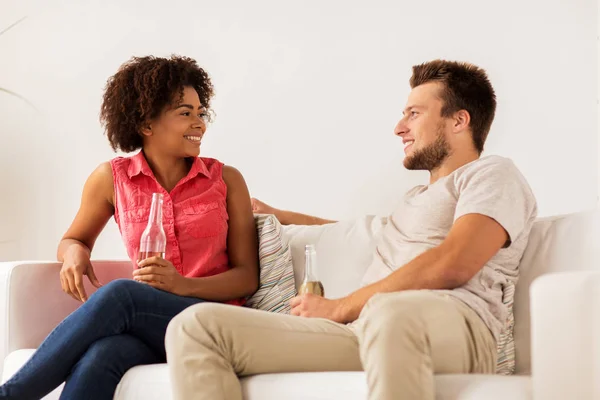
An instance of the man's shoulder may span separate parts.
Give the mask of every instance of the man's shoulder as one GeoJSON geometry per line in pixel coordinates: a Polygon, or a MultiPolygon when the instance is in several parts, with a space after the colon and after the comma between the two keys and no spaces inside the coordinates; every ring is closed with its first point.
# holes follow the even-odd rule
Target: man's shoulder
{"type": "Polygon", "coordinates": [[[521,198],[534,215],[537,213],[537,204],[535,196],[530,185],[515,163],[510,158],[495,155],[483,157],[463,168],[456,180],[459,193],[467,189],[471,194],[476,193],[480,193],[482,198],[487,198],[494,195],[497,199],[506,199],[514,203],[517,199],[521,198]]]}
{"type": "Polygon", "coordinates": [[[489,156],[482,157],[475,161],[467,165],[464,171],[474,171],[486,169],[515,171],[519,171],[516,165],[512,159],[505,157],[497,155],[491,155],[489,156]]]}
{"type": "Polygon", "coordinates": [[[512,159],[495,155],[481,158],[464,166],[457,171],[456,177],[458,181],[470,181],[489,180],[494,181],[511,180],[515,179],[527,185],[526,179],[512,159]]]}

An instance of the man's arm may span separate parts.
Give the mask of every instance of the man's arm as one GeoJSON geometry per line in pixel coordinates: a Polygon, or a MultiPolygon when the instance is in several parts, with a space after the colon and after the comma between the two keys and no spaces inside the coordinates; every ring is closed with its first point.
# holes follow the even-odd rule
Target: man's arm
{"type": "Polygon", "coordinates": [[[322,317],[345,323],[355,321],[367,302],[374,294],[407,290],[430,289],[454,289],[467,283],[509,240],[509,236],[503,227],[492,218],[479,214],[467,214],[457,220],[443,243],[438,246],[423,253],[385,278],[368,286],[362,288],[341,299],[331,300],[309,295],[303,295],[292,299],[292,314],[310,317],[322,317]]]}
{"type": "Polygon", "coordinates": [[[282,225],[321,225],[338,222],[337,221],[325,219],[295,212],[282,210],[273,207],[257,199],[252,198],[252,207],[254,213],[267,214],[271,214],[275,215],[282,225]]]}
{"type": "Polygon", "coordinates": [[[392,292],[404,290],[429,289],[454,289],[467,283],[507,242],[509,238],[507,233],[501,225],[491,218],[480,214],[468,214],[458,219],[442,244],[420,255],[382,280],[360,289],[343,299],[341,306],[343,319],[349,322],[357,319],[366,302],[376,293],[392,292]]]}
{"type": "Polygon", "coordinates": [[[337,221],[325,219],[317,217],[290,211],[281,210],[277,210],[276,216],[282,225],[323,225],[337,222],[337,221]]]}

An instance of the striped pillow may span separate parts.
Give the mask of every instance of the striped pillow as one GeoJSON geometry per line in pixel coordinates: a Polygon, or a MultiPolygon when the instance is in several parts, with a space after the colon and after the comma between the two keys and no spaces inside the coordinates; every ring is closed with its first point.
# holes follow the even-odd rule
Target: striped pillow
{"type": "Polygon", "coordinates": [[[260,282],[258,290],[246,302],[245,306],[266,311],[289,314],[290,310],[289,300],[296,295],[294,275],[291,253],[287,242],[283,241],[281,225],[274,215],[262,215],[256,214],[255,219],[258,234],[259,246],[260,282]]]}
{"type": "Polygon", "coordinates": [[[515,290],[515,284],[509,283],[504,287],[503,302],[508,308],[508,316],[504,328],[500,333],[497,345],[498,357],[497,362],[496,373],[500,375],[512,375],[515,371],[515,346],[513,334],[515,320],[514,319],[513,306],[515,290]]]}

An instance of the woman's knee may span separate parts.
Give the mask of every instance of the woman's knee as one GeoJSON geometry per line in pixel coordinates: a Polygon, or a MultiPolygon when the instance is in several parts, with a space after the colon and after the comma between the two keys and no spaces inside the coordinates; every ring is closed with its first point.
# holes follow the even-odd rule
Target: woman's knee
{"type": "Polygon", "coordinates": [[[149,292],[155,290],[154,288],[139,282],[129,279],[119,279],[112,281],[98,289],[96,293],[98,297],[113,299],[134,298],[140,296],[147,296],[149,292]]]}

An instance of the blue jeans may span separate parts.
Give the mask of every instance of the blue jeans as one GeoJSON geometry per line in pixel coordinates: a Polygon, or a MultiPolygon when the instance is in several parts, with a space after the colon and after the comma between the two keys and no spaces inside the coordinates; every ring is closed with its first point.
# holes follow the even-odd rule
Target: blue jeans
{"type": "Polygon", "coordinates": [[[167,327],[172,318],[188,307],[203,301],[197,298],[183,297],[153,288],[145,284],[130,280],[120,279],[109,283],[99,289],[82,305],[64,320],[52,331],[25,365],[0,388],[0,399],[40,399],[66,380],[61,399],[112,399],[118,383],[129,368],[140,365],[166,362],[164,340],[167,327]]]}

